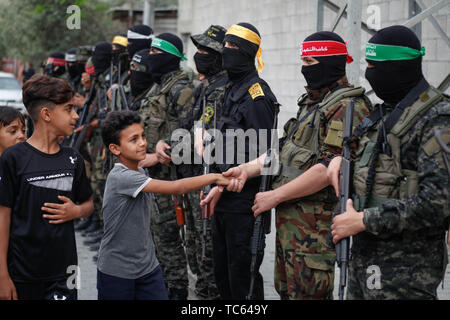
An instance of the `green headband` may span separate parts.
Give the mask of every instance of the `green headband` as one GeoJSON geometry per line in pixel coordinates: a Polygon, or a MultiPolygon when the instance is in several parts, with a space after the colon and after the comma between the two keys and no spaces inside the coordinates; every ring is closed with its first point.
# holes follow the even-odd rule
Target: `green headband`
{"type": "Polygon", "coordinates": [[[154,38],[152,41],[151,47],[153,47],[161,50],[174,55],[178,57],[183,61],[187,60],[187,59],[184,54],[185,53],[180,53],[180,52],[174,45],[169,42],[159,38],[154,38]]]}
{"type": "Polygon", "coordinates": [[[365,55],[367,60],[382,61],[405,60],[415,59],[425,55],[425,47],[421,47],[420,51],[412,48],[400,46],[387,45],[368,43],[367,42],[366,47],[365,55]]]}

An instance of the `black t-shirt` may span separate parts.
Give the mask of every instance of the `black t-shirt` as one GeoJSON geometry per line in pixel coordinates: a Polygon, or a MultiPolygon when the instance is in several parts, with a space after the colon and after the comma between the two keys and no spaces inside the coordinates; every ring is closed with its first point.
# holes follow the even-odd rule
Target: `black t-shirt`
{"type": "Polygon", "coordinates": [[[52,224],[42,215],[49,214],[41,210],[44,203],[63,203],[58,199],[59,195],[69,197],[75,204],[85,202],[90,198],[92,191],[86,175],[83,158],[74,148],[63,147],[55,154],[47,154],[39,151],[26,142],[9,147],[2,155],[0,159],[0,205],[11,208],[11,219],[10,234],[7,260],[9,273],[12,279],[17,282],[50,281],[63,279],[69,276],[67,268],[72,265],[77,265],[77,256],[73,221],[60,224],[52,224]]]}

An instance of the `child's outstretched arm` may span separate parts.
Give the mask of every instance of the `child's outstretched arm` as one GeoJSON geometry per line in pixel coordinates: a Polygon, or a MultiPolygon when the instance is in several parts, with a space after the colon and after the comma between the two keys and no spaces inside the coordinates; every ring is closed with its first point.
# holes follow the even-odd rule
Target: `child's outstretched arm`
{"type": "Polygon", "coordinates": [[[212,184],[216,184],[220,186],[227,186],[231,178],[224,177],[220,174],[208,174],[204,175],[188,178],[181,179],[173,181],[168,181],[152,179],[141,191],[150,193],[173,194],[183,194],[191,192],[200,189],[205,186],[212,184]]]}

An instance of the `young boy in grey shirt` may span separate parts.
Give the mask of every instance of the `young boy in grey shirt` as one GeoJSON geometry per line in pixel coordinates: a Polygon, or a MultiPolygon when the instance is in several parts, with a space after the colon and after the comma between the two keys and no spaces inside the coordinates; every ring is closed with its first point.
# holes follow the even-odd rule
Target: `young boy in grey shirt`
{"type": "Polygon", "coordinates": [[[99,250],[97,283],[98,295],[98,300],[166,300],[168,297],[159,263],[157,259],[150,229],[150,208],[151,202],[150,193],[181,194],[193,191],[209,184],[228,185],[228,179],[223,177],[219,174],[211,174],[174,181],[155,180],[146,176],[144,170],[138,166],[139,162],[145,158],[147,145],[139,114],[131,111],[117,111],[109,114],[102,124],[102,138],[105,145],[119,160],[109,174],[106,181],[103,205],[104,233],[99,250]]]}

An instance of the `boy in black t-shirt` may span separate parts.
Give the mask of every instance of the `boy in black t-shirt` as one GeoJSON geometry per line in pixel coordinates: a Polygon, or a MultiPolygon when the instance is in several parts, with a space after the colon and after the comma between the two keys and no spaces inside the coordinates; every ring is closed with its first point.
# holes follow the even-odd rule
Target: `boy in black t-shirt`
{"type": "Polygon", "coordinates": [[[92,193],[85,171],[83,159],[76,150],[58,145],[58,137],[72,135],[78,116],[72,103],[74,92],[67,81],[43,75],[35,75],[23,86],[23,101],[34,124],[34,134],[25,142],[17,144],[7,149],[0,159],[0,299],[24,299],[69,300],[77,298],[76,284],[77,258],[75,238],[72,219],[89,216],[93,210],[93,204],[90,198],[92,193]]]}

